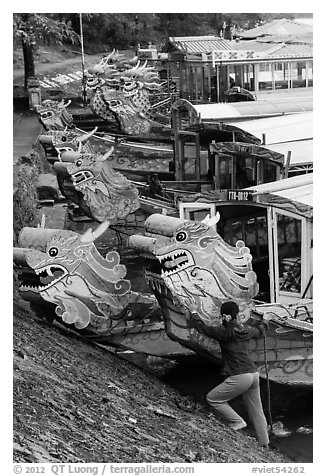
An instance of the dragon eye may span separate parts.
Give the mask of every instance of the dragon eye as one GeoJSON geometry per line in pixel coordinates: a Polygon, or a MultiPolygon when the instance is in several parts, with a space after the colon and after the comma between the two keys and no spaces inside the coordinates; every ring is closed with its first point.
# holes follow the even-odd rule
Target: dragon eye
{"type": "Polygon", "coordinates": [[[67,137],[66,136],[62,136],[61,141],[63,142],[67,141],[67,137]]]}
{"type": "Polygon", "coordinates": [[[48,254],[52,257],[53,257],[57,256],[58,252],[58,249],[55,247],[51,247],[48,252],[48,254]]]}
{"type": "Polygon", "coordinates": [[[187,233],[183,231],[179,232],[178,232],[175,238],[177,242],[185,241],[187,238],[187,233]]]}
{"type": "Polygon", "coordinates": [[[82,160],[78,159],[80,160],[77,160],[75,164],[77,165],[75,166],[79,166],[78,167],[82,165],[82,160]]]}

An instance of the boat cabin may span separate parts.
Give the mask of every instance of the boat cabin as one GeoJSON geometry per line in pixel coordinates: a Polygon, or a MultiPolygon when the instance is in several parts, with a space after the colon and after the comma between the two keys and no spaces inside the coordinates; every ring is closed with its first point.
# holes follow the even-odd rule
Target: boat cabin
{"type": "Polygon", "coordinates": [[[313,298],[312,281],[313,212],[312,197],[313,174],[308,174],[259,185],[241,190],[225,190],[179,198],[179,214],[181,219],[202,220],[209,214],[213,216],[219,211],[220,219],[216,226],[218,232],[226,242],[234,246],[238,240],[243,240],[250,249],[253,260],[253,269],[256,273],[259,286],[259,292],[257,299],[265,302],[294,303],[313,298]]]}
{"type": "Polygon", "coordinates": [[[192,105],[188,100],[178,100],[172,107],[172,130],[174,139],[175,167],[175,176],[177,183],[193,183],[197,191],[227,188],[243,188],[262,183],[278,180],[282,175],[284,167],[284,155],[262,145],[259,137],[239,127],[237,123],[233,124],[222,122],[204,122],[197,106],[192,105]]]}

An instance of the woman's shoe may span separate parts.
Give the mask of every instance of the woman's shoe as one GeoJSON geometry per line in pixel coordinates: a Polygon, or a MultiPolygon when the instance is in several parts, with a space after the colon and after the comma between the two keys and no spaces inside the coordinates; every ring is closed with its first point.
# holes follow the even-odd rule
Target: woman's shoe
{"type": "Polygon", "coordinates": [[[247,425],[245,421],[242,422],[237,424],[233,426],[231,426],[232,429],[236,431],[240,430],[247,427],[247,425]]]}

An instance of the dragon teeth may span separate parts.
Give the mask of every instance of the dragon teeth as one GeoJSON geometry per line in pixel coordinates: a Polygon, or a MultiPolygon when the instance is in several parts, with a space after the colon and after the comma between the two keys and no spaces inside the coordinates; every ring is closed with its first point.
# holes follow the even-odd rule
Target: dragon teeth
{"type": "Polygon", "coordinates": [[[53,274],[51,270],[51,266],[48,266],[46,269],[46,270],[48,274],[48,275],[53,276],[53,274]]]}

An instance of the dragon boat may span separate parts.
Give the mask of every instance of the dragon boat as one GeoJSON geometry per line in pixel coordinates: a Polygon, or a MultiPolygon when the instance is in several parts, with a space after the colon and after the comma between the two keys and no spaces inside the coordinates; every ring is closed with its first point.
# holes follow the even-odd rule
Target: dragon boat
{"type": "Polygon", "coordinates": [[[49,164],[62,160],[62,155],[66,152],[76,152],[83,153],[104,154],[114,146],[114,153],[110,160],[113,168],[126,174],[129,178],[138,179],[146,179],[147,175],[153,173],[158,173],[166,179],[173,179],[173,166],[174,156],[172,144],[160,144],[131,141],[128,137],[116,137],[110,134],[103,134],[98,131],[97,125],[92,131],[86,131],[76,127],[73,116],[66,110],[70,102],[46,100],[41,105],[36,107],[37,114],[44,130],[39,137],[39,141],[44,148],[49,164]]]}
{"type": "MultiPolygon", "coordinates": [[[[295,177],[296,187],[290,179],[262,185],[256,202],[211,200],[180,202],[181,218],[154,214],[146,220],[144,234],[130,236],[129,243],[143,258],[145,276],[162,309],[167,335],[173,340],[202,356],[219,361],[220,357],[219,344],[188,326],[189,313],[188,308],[190,302],[195,305],[200,318],[208,325],[219,326],[219,308],[224,301],[232,299],[238,303],[244,325],[256,319],[260,319],[263,313],[269,313],[270,323],[266,338],[250,341],[252,357],[264,378],[267,364],[269,378],[277,382],[292,385],[311,386],[313,381],[312,373],[313,357],[313,306],[312,296],[311,251],[312,213],[311,206],[293,200],[294,189],[302,199],[302,183],[312,178],[295,177]],[[233,229],[232,240],[225,241],[217,231],[218,225],[221,233],[227,229],[226,218],[237,224],[235,210],[248,217],[255,226],[261,225],[260,220],[253,218],[263,214],[269,217],[264,226],[264,240],[280,240],[286,238],[285,242],[267,247],[267,260],[262,270],[262,254],[257,258],[255,247],[251,242],[248,226],[239,226],[249,241],[249,246],[245,245],[242,234],[233,229]],[[265,273],[269,277],[270,295],[266,295],[265,273]],[[212,217],[199,221],[198,216],[205,216],[210,210],[212,217]],[[189,220],[189,215],[197,215],[197,219],[189,220]],[[276,223],[283,231],[275,232],[276,223]],[[257,284],[263,281],[261,291],[257,284]],[[244,213],[246,205],[248,213],[244,213]]],[[[260,245],[263,238],[254,231],[256,247],[260,245]]]]}
{"type": "MultiPolygon", "coordinates": [[[[176,91],[165,91],[157,71],[146,63],[142,64],[136,58],[128,59],[114,51],[107,55],[96,65],[86,72],[86,84],[90,99],[90,111],[100,122],[93,121],[86,132],[78,116],[67,111],[70,102],[47,100],[35,108],[46,132],[39,137],[49,153],[49,160],[55,159],[61,151],[76,151],[82,143],[84,149],[86,140],[93,151],[105,154],[108,148],[115,145],[115,151],[111,158],[113,168],[124,173],[133,180],[145,180],[148,173],[159,173],[161,179],[171,181],[194,180],[193,171],[198,169],[200,177],[195,176],[195,180],[205,181],[206,175],[217,175],[215,163],[216,147],[211,153],[209,145],[214,141],[219,143],[226,142],[233,155],[252,155],[263,161],[280,161],[281,155],[262,147],[260,139],[233,124],[232,120],[260,118],[272,115],[277,116],[297,112],[294,104],[279,104],[256,100],[254,110],[248,110],[248,102],[227,106],[220,104],[206,104],[195,106],[183,99],[176,100],[176,91]],[[114,126],[109,134],[101,132],[101,121],[114,126]],[[96,125],[98,132],[88,136],[96,125]],[[164,137],[158,132],[159,128],[165,131],[164,137]],[[180,153],[183,160],[179,161],[180,153]]],[[[309,97],[305,108],[311,110],[312,101],[309,97]]],[[[224,161],[226,153],[218,150],[218,154],[224,161]]]]}
{"type": "Polygon", "coordinates": [[[107,230],[109,222],[103,222],[93,232],[90,228],[83,235],[70,230],[51,229],[40,226],[36,228],[26,227],[20,231],[18,246],[14,248],[14,262],[20,283],[19,292],[22,298],[30,303],[32,309],[41,317],[64,326],[80,334],[89,341],[120,349],[173,358],[177,355],[189,355],[184,348],[167,337],[161,315],[161,311],[155,298],[150,292],[144,293],[132,290],[131,281],[126,278],[127,267],[120,263],[120,255],[115,251],[109,251],[104,257],[99,253],[94,242],[107,230]]]}

